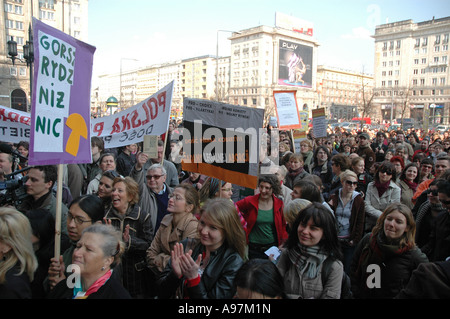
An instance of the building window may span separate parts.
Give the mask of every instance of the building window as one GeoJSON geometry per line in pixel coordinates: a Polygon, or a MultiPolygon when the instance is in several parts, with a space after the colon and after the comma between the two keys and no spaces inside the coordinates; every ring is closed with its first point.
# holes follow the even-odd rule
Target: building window
{"type": "Polygon", "coordinates": [[[13,76],[17,76],[17,68],[15,67],[10,67],[10,75],[13,76]]]}
{"type": "Polygon", "coordinates": [[[435,42],[435,44],[440,44],[441,35],[440,37],[440,35],[436,35],[435,42]]]}
{"type": "Polygon", "coordinates": [[[429,37],[424,37],[422,40],[422,46],[427,46],[428,38],[429,37]]]}

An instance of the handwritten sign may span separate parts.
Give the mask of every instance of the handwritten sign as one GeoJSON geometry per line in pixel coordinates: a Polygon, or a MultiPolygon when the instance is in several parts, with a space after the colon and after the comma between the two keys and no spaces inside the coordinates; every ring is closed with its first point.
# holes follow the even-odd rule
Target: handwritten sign
{"type": "Polygon", "coordinates": [[[297,129],[301,127],[300,117],[299,115],[296,98],[296,91],[274,91],[274,96],[276,108],[276,113],[280,130],[297,129]]]}
{"type": "Polygon", "coordinates": [[[112,115],[91,120],[92,127],[91,129],[94,136],[102,137],[105,143],[105,148],[111,148],[123,146],[143,141],[145,135],[160,135],[166,133],[168,127],[170,116],[174,82],[172,81],[150,97],[127,109],[112,115]]]}
{"type": "Polygon", "coordinates": [[[29,161],[30,165],[48,165],[52,164],[85,163],[91,162],[90,131],[90,91],[92,72],[93,56],[95,48],[33,18],[33,26],[35,43],[34,48],[34,56],[35,56],[31,122],[30,150],[29,161]]]}

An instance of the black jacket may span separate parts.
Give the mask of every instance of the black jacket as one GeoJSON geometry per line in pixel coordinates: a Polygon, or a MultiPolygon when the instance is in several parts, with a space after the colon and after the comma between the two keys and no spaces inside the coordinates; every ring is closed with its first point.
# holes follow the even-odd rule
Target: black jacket
{"type": "Polygon", "coordinates": [[[394,253],[383,251],[382,262],[375,252],[365,264],[360,264],[360,258],[366,245],[370,245],[371,233],[369,233],[358,244],[354,254],[351,269],[351,275],[352,293],[356,299],[390,299],[395,297],[408,283],[411,277],[413,271],[417,268],[419,264],[429,262],[426,256],[417,246],[402,253],[394,253]],[[379,273],[380,287],[368,287],[367,280],[368,276],[371,276],[368,281],[373,282],[376,280],[376,271],[368,269],[368,265],[379,265],[379,273]],[[361,277],[357,276],[357,268],[360,268],[361,277]]]}
{"type": "MultiPolygon", "coordinates": [[[[184,285],[184,278],[179,278],[172,272],[171,259],[157,281],[159,292],[159,298],[170,298],[175,296],[176,290],[180,287],[184,298],[197,299],[230,299],[234,297],[235,293],[234,281],[236,273],[243,264],[243,260],[235,250],[230,248],[225,243],[217,250],[211,254],[208,264],[203,273],[199,284],[192,287],[188,287],[184,285]]],[[[194,261],[199,254],[204,252],[205,248],[201,243],[196,240],[197,244],[194,246],[192,254],[194,261]]],[[[186,252],[192,245],[187,242],[195,242],[191,239],[182,240],[186,252]]]]}
{"type": "MultiPolygon", "coordinates": [[[[130,295],[120,282],[113,276],[98,290],[98,291],[87,296],[87,299],[131,299],[130,295]]],[[[47,296],[47,299],[73,299],[73,289],[68,287],[66,280],[62,280],[53,288],[47,296]]]]}

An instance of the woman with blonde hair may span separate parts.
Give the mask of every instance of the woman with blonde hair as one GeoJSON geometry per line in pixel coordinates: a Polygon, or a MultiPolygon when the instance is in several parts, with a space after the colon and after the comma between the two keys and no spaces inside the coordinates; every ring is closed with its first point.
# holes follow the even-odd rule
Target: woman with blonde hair
{"type": "Polygon", "coordinates": [[[187,238],[198,238],[198,234],[197,230],[198,224],[198,220],[194,215],[197,211],[199,207],[199,199],[198,192],[191,184],[183,183],[174,187],[172,194],[170,195],[167,209],[168,214],[164,216],[152,242],[147,252],[147,258],[148,266],[156,273],[163,271],[170,258],[170,254],[173,249],[175,244],[187,238]]]}
{"type": "Polygon", "coordinates": [[[289,202],[284,208],[283,212],[285,220],[287,224],[287,231],[289,232],[290,227],[292,227],[292,225],[297,217],[299,212],[306,207],[311,204],[311,201],[301,198],[296,198],[289,202]]]}
{"type": "Polygon", "coordinates": [[[217,198],[208,201],[203,207],[198,226],[199,239],[188,239],[176,244],[172,252],[170,261],[159,277],[158,283],[159,293],[159,298],[168,298],[177,296],[182,298],[199,299],[230,299],[235,295],[236,289],[234,281],[237,272],[244,263],[246,248],[246,238],[238,217],[235,207],[232,202],[226,199],[217,198]]]}
{"type": "Polygon", "coordinates": [[[32,245],[32,231],[30,223],[28,219],[25,215],[13,208],[2,207],[0,210],[0,299],[32,299],[31,283],[38,265],[32,245]]]}
{"type": "Polygon", "coordinates": [[[362,238],[364,234],[365,218],[365,205],[364,200],[360,192],[356,191],[358,180],[357,173],[347,169],[339,175],[339,177],[342,187],[339,188],[337,192],[331,195],[329,204],[333,211],[335,216],[338,229],[338,236],[344,258],[343,262],[345,271],[348,275],[351,262],[355,247],[362,238]]]}
{"type": "Polygon", "coordinates": [[[389,299],[395,297],[406,285],[411,277],[412,272],[417,268],[419,264],[428,262],[426,255],[416,246],[414,238],[415,237],[416,225],[411,210],[404,204],[398,202],[389,205],[378,219],[371,233],[367,234],[360,242],[355,251],[351,267],[352,291],[356,299],[373,299],[378,298],[389,299]],[[369,276],[372,276],[372,282],[378,286],[372,289],[367,283],[371,281],[369,276]],[[373,271],[378,271],[378,276],[373,277],[373,271]]]}

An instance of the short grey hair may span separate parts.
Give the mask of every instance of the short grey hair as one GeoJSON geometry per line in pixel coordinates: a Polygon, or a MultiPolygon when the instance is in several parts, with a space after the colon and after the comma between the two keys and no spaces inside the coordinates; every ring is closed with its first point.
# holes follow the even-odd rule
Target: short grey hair
{"type": "Polygon", "coordinates": [[[163,175],[166,175],[167,173],[166,169],[161,164],[157,163],[156,164],[152,164],[148,169],[147,171],[151,171],[156,169],[160,169],[163,175]]]}

